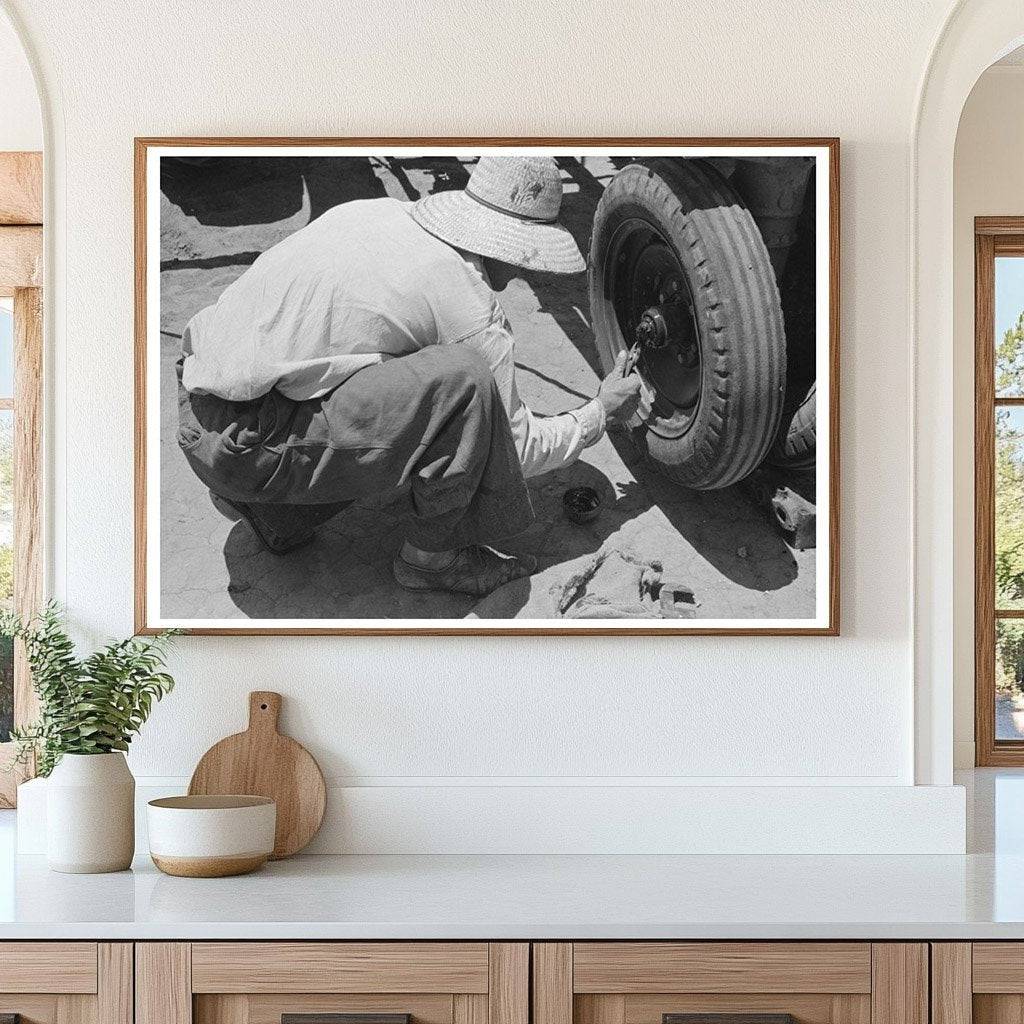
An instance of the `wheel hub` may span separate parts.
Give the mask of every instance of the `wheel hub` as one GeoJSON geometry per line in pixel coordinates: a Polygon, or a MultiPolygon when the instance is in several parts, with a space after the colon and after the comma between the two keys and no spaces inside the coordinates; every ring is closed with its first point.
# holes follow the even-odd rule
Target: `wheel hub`
{"type": "Polygon", "coordinates": [[[676,362],[687,365],[694,365],[697,357],[697,342],[692,326],[692,312],[689,306],[678,297],[659,306],[650,307],[643,312],[637,324],[634,334],[634,343],[647,352],[654,352],[665,348],[671,344],[675,348],[676,362]]]}
{"type": "Polygon", "coordinates": [[[700,404],[702,379],[700,338],[689,281],[677,253],[658,229],[647,220],[629,219],[620,226],[610,246],[611,272],[609,291],[625,344],[635,351],[638,371],[649,387],[650,406],[644,417],[653,423],[670,424],[674,431],[683,432],[696,415],[700,404]]]}
{"type": "Polygon", "coordinates": [[[635,333],[635,343],[646,349],[656,349],[664,347],[668,343],[669,329],[664,313],[658,307],[652,307],[645,311],[637,325],[635,333]]]}
{"type": "Polygon", "coordinates": [[[700,387],[700,352],[691,306],[679,297],[658,307],[646,310],[638,325],[637,333],[643,335],[642,344],[645,372],[662,397],[678,409],[692,412],[699,401],[700,387]]]}

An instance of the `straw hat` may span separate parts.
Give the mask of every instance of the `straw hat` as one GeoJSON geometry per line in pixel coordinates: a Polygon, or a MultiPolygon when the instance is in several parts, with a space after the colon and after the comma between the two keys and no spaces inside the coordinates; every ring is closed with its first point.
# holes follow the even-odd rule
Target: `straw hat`
{"type": "Polygon", "coordinates": [[[553,158],[533,156],[484,156],[478,162],[465,189],[441,192],[424,197],[412,205],[411,214],[414,220],[430,233],[455,247],[532,270],[563,274],[581,273],[587,266],[572,235],[557,221],[563,192],[560,175],[553,158]]]}

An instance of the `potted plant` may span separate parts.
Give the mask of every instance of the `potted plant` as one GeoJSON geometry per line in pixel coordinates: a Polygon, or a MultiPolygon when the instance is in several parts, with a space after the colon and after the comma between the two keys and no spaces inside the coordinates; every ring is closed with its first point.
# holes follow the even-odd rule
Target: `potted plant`
{"type": "Polygon", "coordinates": [[[0,634],[23,641],[35,691],[39,699],[39,721],[11,733],[22,764],[34,757],[37,775],[47,777],[47,859],[51,870],[86,874],[128,869],[134,854],[134,779],[123,756],[133,736],[148,718],[154,704],[173,688],[173,678],[162,669],[172,631],[150,638],[134,637],[111,643],[83,658],[79,658],[54,603],[26,623],[9,611],[0,615],[0,634]]]}

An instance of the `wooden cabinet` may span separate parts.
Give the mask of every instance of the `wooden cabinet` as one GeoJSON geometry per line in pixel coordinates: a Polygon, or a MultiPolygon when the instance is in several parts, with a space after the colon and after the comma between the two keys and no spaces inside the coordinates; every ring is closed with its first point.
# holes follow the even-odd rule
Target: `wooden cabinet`
{"type": "Polygon", "coordinates": [[[533,1024],[698,1024],[696,1018],[670,1019],[675,1015],[735,1015],[733,1024],[782,1024],[790,1014],[795,1024],[928,1024],[928,948],[924,943],[643,942],[609,943],[540,943],[533,946],[533,1024]]]}
{"type": "Polygon", "coordinates": [[[931,947],[932,963],[932,1024],[1016,1024],[1024,1019],[1024,942],[977,942],[973,943],[933,943],[931,947]]]}
{"type": "Polygon", "coordinates": [[[24,1024],[132,1024],[133,946],[128,943],[61,942],[0,942],[0,1017],[11,1015],[24,1024]]]}
{"type": "Polygon", "coordinates": [[[837,942],[499,942],[142,942],[138,943],[0,942],[0,1015],[20,1014],[21,1024],[973,1024],[1019,1024],[1024,1018],[1024,943],[945,944],[837,942]],[[690,1015],[730,1015],[703,1022],[690,1015]]]}
{"type": "Polygon", "coordinates": [[[442,942],[350,943],[287,942],[279,943],[212,942],[208,943],[139,943],[136,948],[136,1024],[280,1024],[286,1014],[293,1024],[303,1024],[325,1014],[356,1014],[349,1024],[369,1024],[365,1015],[409,1015],[410,1024],[529,1024],[529,947],[528,943],[442,942]]]}

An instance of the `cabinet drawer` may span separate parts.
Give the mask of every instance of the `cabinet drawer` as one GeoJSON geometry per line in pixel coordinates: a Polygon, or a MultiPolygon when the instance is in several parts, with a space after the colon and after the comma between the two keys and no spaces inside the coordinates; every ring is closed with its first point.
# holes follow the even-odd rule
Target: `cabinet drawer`
{"type": "Polygon", "coordinates": [[[137,1024],[282,1024],[282,1017],[308,1018],[310,1024],[327,1015],[362,1015],[363,1019],[342,1024],[391,1024],[366,1015],[406,1015],[409,1024],[529,1024],[529,944],[520,943],[450,942],[204,942],[200,943],[141,943],[136,946],[137,1024]]]}
{"type": "Polygon", "coordinates": [[[972,951],[972,967],[973,989],[975,993],[1024,995],[1024,943],[1010,942],[992,942],[990,943],[974,943],[972,951]]]}
{"type": "Polygon", "coordinates": [[[574,993],[657,993],[662,992],[705,993],[871,993],[871,948],[869,943],[577,943],[574,947],[574,993]]]}
{"type": "Polygon", "coordinates": [[[489,952],[487,943],[197,943],[192,945],[192,991],[196,993],[482,993],[488,992],[489,952]]]}
{"type": "Polygon", "coordinates": [[[132,984],[133,966],[132,945],[127,943],[53,942],[0,942],[0,1018],[10,1015],[19,1018],[22,1024],[132,1024],[132,984]]]}
{"type": "Polygon", "coordinates": [[[589,942],[585,943],[538,943],[533,946],[533,1024],[891,1024],[928,1024],[928,949],[923,943],[755,942],[589,942]]]}
{"type": "Polygon", "coordinates": [[[50,993],[93,994],[97,992],[98,967],[97,943],[81,942],[0,942],[0,993],[50,993]]]}
{"type": "Polygon", "coordinates": [[[248,1024],[281,1024],[284,1016],[307,1015],[311,1020],[324,1015],[345,1014],[409,1014],[410,1024],[456,1024],[455,1007],[463,1000],[486,1000],[486,996],[442,994],[392,994],[370,995],[321,993],[317,994],[198,994],[194,1000],[194,1024],[222,1024],[226,1021],[244,1021],[248,1024]]]}

